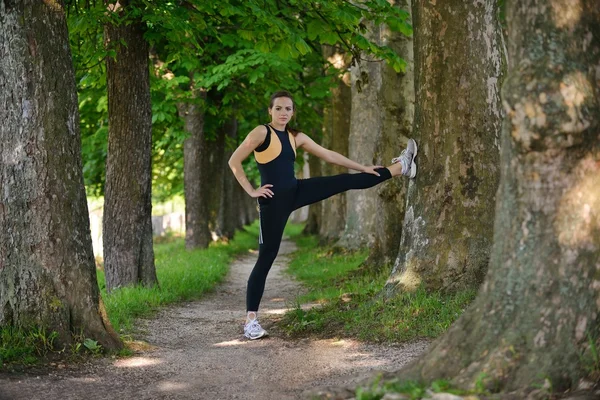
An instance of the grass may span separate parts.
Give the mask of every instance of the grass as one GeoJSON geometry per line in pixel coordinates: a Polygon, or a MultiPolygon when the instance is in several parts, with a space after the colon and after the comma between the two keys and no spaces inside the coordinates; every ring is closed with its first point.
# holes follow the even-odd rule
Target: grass
{"type": "Polygon", "coordinates": [[[229,264],[235,256],[257,247],[258,224],[255,223],[236,233],[234,239],[228,242],[216,242],[211,244],[209,248],[190,251],[185,250],[184,238],[175,238],[171,242],[154,245],[156,270],[159,286],[154,288],[134,287],[121,288],[113,291],[108,295],[105,290],[105,279],[103,271],[98,271],[98,280],[102,295],[111,323],[117,332],[124,334],[134,333],[134,322],[136,318],[152,316],[159,307],[177,302],[198,299],[205,293],[213,288],[224,279],[229,269],[229,264]]]}
{"type": "Polygon", "coordinates": [[[11,362],[16,362],[25,365],[31,365],[36,363],[39,357],[43,356],[54,348],[54,341],[57,335],[55,332],[48,333],[42,328],[23,329],[12,327],[2,327],[0,330],[0,368],[4,363],[11,362]]]}
{"type": "MultiPolygon", "coordinates": [[[[191,251],[185,250],[184,238],[174,238],[166,243],[155,243],[154,247],[156,271],[160,287],[151,288],[137,287],[121,288],[107,294],[105,288],[105,279],[103,271],[98,270],[98,282],[109,319],[115,330],[125,338],[135,333],[135,318],[151,317],[160,307],[178,302],[197,299],[212,289],[223,280],[229,269],[229,265],[235,257],[257,247],[258,223],[256,222],[236,232],[235,237],[229,242],[212,243],[209,248],[191,251]]],[[[56,350],[54,343],[56,332],[48,332],[38,327],[19,329],[12,327],[1,327],[0,332],[0,368],[4,363],[14,366],[33,365],[48,356],[57,357],[78,355],[84,350],[91,354],[98,355],[102,353],[101,348],[93,338],[87,338],[80,335],[74,335],[74,342],[70,349],[56,350]]],[[[285,233],[297,233],[301,227],[291,226],[285,233]]]]}
{"type": "Polygon", "coordinates": [[[600,353],[598,344],[600,343],[600,339],[597,334],[592,334],[588,329],[587,336],[587,345],[584,350],[580,355],[580,361],[584,369],[588,375],[588,379],[592,381],[600,381],[600,353]]]}
{"type": "Polygon", "coordinates": [[[294,255],[288,271],[304,284],[309,290],[307,294],[298,297],[296,307],[285,315],[278,325],[291,336],[316,335],[322,337],[352,337],[363,341],[397,343],[423,338],[434,338],[446,331],[475,297],[477,291],[469,290],[450,295],[443,295],[439,293],[429,293],[421,287],[412,293],[403,293],[391,298],[382,297],[381,292],[389,275],[390,268],[366,268],[361,266],[368,254],[367,250],[352,252],[343,252],[330,247],[319,247],[317,237],[297,237],[296,242],[299,249],[294,255]],[[307,302],[319,302],[321,306],[306,311],[301,309],[299,305],[307,302]]]}
{"type": "Polygon", "coordinates": [[[414,400],[426,398],[430,398],[433,393],[448,393],[458,396],[481,395],[489,394],[485,391],[477,390],[467,391],[454,388],[452,384],[448,381],[443,379],[434,381],[427,385],[423,383],[411,381],[392,380],[382,381],[380,376],[368,388],[360,387],[356,389],[356,400],[380,400],[388,393],[398,393],[404,395],[402,398],[414,400]]]}

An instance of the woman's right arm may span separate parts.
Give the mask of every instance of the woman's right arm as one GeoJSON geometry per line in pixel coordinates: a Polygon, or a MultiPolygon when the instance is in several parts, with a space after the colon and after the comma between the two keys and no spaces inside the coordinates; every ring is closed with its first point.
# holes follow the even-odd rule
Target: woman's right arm
{"type": "Polygon", "coordinates": [[[273,193],[269,188],[273,186],[269,184],[263,186],[255,190],[248,180],[242,166],[242,162],[265,140],[267,133],[266,127],[261,125],[252,130],[234,152],[230,158],[228,164],[237,180],[244,190],[253,198],[260,197],[273,197],[273,193]]]}

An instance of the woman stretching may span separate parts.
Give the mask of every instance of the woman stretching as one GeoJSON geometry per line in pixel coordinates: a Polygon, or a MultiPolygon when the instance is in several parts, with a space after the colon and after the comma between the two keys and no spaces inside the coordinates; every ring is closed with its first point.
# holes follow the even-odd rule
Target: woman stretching
{"type": "Polygon", "coordinates": [[[364,166],[317,144],[305,134],[286,127],[294,113],[295,107],[291,94],[285,91],[280,91],[272,95],[268,111],[271,117],[271,124],[258,126],[250,132],[230,158],[229,165],[239,183],[250,196],[257,199],[259,207],[259,257],[248,279],[246,303],[247,318],[244,330],[245,336],[250,339],[258,339],[268,334],[258,323],[257,314],[263,293],[267,275],[277,255],[285,226],[292,211],[351,189],[363,189],[372,187],[394,176],[402,175],[414,178],[416,174],[416,165],[413,160],[417,154],[417,144],[412,138],[399,157],[392,160],[392,165],[386,168],[378,166],[364,166]],[[294,172],[294,165],[297,148],[301,148],[327,162],[363,172],[356,174],[345,174],[296,180],[294,172]],[[242,163],[253,151],[261,177],[261,186],[255,190],[248,180],[242,167],[242,163]]]}

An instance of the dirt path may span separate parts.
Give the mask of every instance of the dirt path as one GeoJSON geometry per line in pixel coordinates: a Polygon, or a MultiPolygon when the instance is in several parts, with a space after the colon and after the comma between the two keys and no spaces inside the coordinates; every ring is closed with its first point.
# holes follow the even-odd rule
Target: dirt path
{"type": "MultiPolygon", "coordinates": [[[[67,366],[39,375],[0,374],[0,399],[28,400],[79,399],[248,399],[281,400],[304,398],[303,392],[323,386],[335,386],[348,384],[373,371],[395,370],[418,355],[426,346],[425,342],[396,347],[363,344],[350,340],[315,340],[309,339],[289,341],[273,336],[265,340],[247,341],[242,336],[243,311],[245,307],[245,287],[247,278],[256,258],[254,253],[234,262],[225,283],[201,300],[166,308],[157,315],[156,319],[140,321],[140,326],[146,333],[142,339],[154,346],[127,359],[104,359],[75,367],[67,366]]],[[[260,313],[261,322],[268,329],[271,320],[282,313],[302,289],[281,270],[288,263],[287,254],[294,250],[294,244],[285,240],[268,279],[260,313]]]]}

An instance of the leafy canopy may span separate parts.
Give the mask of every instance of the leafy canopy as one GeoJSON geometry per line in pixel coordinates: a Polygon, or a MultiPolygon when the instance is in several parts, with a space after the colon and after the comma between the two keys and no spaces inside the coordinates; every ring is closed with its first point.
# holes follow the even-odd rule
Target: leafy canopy
{"type": "Polygon", "coordinates": [[[237,119],[240,132],[247,132],[267,119],[266,107],[270,93],[284,88],[294,94],[299,118],[296,122],[307,132],[319,132],[321,111],[340,72],[323,58],[322,45],[332,46],[339,52],[349,54],[355,62],[366,57],[384,59],[399,73],[407,67],[403,59],[388,47],[368,40],[367,23],[386,24],[393,30],[408,35],[412,34],[408,13],[390,5],[387,0],[372,0],[357,2],[338,0],[313,1],[241,0],[207,1],[198,0],[176,1],[121,0],[116,12],[109,12],[105,1],[73,0],[67,2],[71,45],[78,83],[84,159],[84,173],[88,194],[100,195],[103,191],[107,128],[107,109],[105,57],[115,57],[114,48],[103,46],[103,28],[104,24],[125,24],[142,20],[147,28],[145,38],[151,45],[150,59],[153,118],[153,143],[154,195],[157,200],[182,192],[182,145],[187,135],[177,111],[177,104],[191,102],[198,104],[205,111],[205,130],[208,137],[214,139],[220,132],[225,121],[233,117],[237,119]],[[198,90],[207,91],[206,99],[198,97],[198,90]]]}

